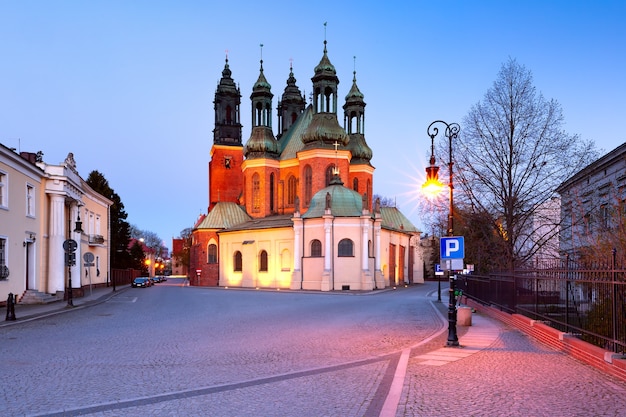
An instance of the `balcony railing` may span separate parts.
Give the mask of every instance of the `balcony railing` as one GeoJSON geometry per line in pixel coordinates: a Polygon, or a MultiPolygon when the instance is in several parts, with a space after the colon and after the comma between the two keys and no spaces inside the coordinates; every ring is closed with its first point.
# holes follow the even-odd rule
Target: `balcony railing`
{"type": "Polygon", "coordinates": [[[89,244],[92,245],[99,245],[104,243],[104,237],[101,235],[89,235],[89,244]]]}

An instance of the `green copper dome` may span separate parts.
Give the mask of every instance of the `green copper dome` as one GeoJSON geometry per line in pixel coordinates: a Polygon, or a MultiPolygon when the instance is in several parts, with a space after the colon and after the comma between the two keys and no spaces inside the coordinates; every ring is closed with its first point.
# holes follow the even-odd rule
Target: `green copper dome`
{"type": "Polygon", "coordinates": [[[330,206],[330,211],[333,216],[338,217],[361,217],[363,210],[363,198],[359,193],[343,186],[343,183],[336,176],[329,186],[321,190],[314,195],[312,199],[308,211],[301,216],[304,218],[315,218],[322,217],[325,213],[327,206],[330,206]]]}

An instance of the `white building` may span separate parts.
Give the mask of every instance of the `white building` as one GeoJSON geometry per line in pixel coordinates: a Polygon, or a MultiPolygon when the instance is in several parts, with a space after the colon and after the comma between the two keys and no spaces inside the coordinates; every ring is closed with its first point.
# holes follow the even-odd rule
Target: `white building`
{"type": "Polygon", "coordinates": [[[54,165],[44,163],[39,155],[24,152],[20,155],[0,144],[0,270],[0,295],[5,301],[10,293],[17,296],[19,302],[46,302],[64,297],[71,278],[73,296],[79,296],[90,286],[106,285],[109,277],[109,208],[112,202],[91,189],[78,173],[71,152],[62,164],[54,165]],[[75,265],[67,266],[65,242],[71,239],[77,243],[74,251],[75,265]],[[77,222],[82,222],[82,231],[76,231],[77,222]]]}

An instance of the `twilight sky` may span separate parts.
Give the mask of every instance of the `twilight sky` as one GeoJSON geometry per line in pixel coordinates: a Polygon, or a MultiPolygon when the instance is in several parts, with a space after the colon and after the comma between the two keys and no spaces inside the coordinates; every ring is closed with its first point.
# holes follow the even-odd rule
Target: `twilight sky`
{"type": "Polygon", "coordinates": [[[604,154],[626,141],[621,129],[626,119],[626,32],[623,25],[626,9],[625,1],[468,0],[462,1],[294,1],[90,0],[1,0],[0,13],[0,143],[27,152],[43,151],[45,163],[59,164],[73,151],[79,173],[86,179],[91,170],[100,170],[123,201],[130,223],[158,234],[169,248],[182,229],[191,226],[208,205],[208,166],[214,124],[213,99],[227,50],[233,78],[242,90],[243,143],[250,137],[250,92],[259,72],[262,45],[264,72],[274,95],[273,124],[276,130],[276,104],[286,85],[291,58],[298,86],[309,98],[313,70],[322,56],[325,27],[329,58],[338,71],[340,105],[350,88],[355,68],[358,86],[365,97],[365,137],[374,154],[374,193],[391,198],[416,226],[422,227],[416,206],[431,146],[425,128],[436,119],[461,123],[471,106],[481,100],[496,79],[501,66],[510,56],[532,72],[537,92],[562,104],[566,131],[594,141],[604,154]]]}

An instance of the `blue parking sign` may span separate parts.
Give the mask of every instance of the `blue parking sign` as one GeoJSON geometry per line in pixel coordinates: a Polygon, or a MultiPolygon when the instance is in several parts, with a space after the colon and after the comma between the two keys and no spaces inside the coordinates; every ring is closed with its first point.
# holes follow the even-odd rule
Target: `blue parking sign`
{"type": "Polygon", "coordinates": [[[455,236],[453,237],[440,237],[440,259],[464,259],[464,237],[460,236],[455,236]]]}

